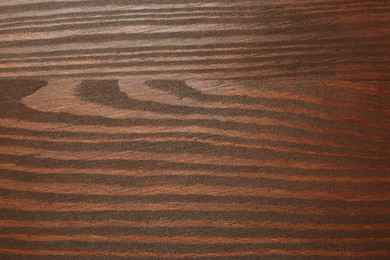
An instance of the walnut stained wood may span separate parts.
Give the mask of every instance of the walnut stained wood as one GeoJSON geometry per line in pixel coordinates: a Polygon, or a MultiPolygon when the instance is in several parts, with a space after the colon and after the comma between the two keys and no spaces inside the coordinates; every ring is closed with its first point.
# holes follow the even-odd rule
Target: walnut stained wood
{"type": "Polygon", "coordinates": [[[340,258],[383,259],[390,257],[390,30],[390,1],[278,0],[274,1],[188,0],[2,0],[0,7],[0,259],[162,259],[336,259],[340,258]]]}

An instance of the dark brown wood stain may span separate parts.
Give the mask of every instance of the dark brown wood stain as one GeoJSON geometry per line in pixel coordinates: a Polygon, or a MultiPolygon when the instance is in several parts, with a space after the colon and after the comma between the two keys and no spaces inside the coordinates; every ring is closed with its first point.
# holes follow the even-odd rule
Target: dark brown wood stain
{"type": "Polygon", "coordinates": [[[145,0],[84,0],[64,1],[42,0],[8,0],[0,4],[0,259],[116,259],[120,258],[141,259],[328,259],[343,258],[384,259],[390,257],[390,61],[390,6],[388,1],[315,1],[145,0]]]}

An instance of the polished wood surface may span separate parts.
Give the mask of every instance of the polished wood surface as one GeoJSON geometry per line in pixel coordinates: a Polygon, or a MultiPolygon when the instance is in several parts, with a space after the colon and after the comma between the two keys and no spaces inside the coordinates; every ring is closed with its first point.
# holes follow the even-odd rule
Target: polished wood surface
{"type": "Polygon", "coordinates": [[[390,14],[390,1],[315,1],[145,0],[3,0],[0,4],[0,259],[155,259],[334,259],[341,258],[384,259],[390,257],[390,14]]]}

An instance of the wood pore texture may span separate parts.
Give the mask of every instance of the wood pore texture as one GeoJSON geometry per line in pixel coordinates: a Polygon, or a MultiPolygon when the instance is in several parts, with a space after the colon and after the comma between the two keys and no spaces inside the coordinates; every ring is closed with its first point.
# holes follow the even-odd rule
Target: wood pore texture
{"type": "Polygon", "coordinates": [[[370,0],[242,0],[0,0],[0,259],[295,259],[390,259],[390,2],[370,0]]]}

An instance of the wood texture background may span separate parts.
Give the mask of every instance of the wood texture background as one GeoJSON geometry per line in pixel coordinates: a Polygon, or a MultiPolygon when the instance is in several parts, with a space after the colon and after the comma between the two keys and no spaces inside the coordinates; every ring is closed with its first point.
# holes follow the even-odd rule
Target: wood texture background
{"type": "Polygon", "coordinates": [[[1,0],[0,8],[0,259],[115,259],[122,258],[285,259],[390,258],[390,34],[390,1],[258,0],[235,1],[227,0],[1,0]]]}

